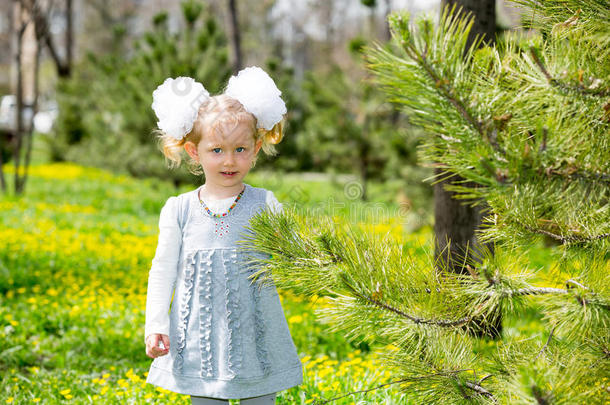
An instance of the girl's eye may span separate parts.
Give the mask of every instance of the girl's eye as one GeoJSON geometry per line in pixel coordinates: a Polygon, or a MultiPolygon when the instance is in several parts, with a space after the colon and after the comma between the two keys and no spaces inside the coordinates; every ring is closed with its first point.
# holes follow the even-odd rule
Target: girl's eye
{"type": "Polygon", "coordinates": [[[239,152],[246,150],[245,149],[244,147],[243,147],[239,147],[235,149],[239,152]]]}
{"type": "Polygon", "coordinates": [[[216,153],[219,153],[221,149],[222,148],[213,148],[212,151],[216,153]]]}

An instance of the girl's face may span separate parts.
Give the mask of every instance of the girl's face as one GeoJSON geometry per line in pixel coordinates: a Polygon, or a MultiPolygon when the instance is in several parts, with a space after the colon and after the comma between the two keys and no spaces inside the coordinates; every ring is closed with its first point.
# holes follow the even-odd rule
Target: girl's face
{"type": "Polygon", "coordinates": [[[210,133],[204,135],[197,146],[191,142],[186,142],[184,146],[191,157],[200,163],[205,174],[205,182],[206,192],[212,194],[218,198],[223,198],[238,194],[243,186],[243,180],[249,171],[262,145],[262,139],[256,143],[250,127],[245,123],[239,123],[234,130],[220,134],[210,133]]]}

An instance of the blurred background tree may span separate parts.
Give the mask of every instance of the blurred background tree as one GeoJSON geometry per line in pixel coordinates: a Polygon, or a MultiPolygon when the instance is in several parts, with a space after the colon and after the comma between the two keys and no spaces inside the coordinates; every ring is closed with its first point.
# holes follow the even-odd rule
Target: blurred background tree
{"type": "MultiPolygon", "coordinates": [[[[303,131],[298,134],[299,149],[311,153],[314,167],[333,172],[358,174],[361,187],[353,197],[367,199],[366,184],[371,179],[382,180],[395,179],[399,176],[401,167],[415,164],[414,146],[407,143],[405,133],[407,121],[402,117],[401,122],[395,119],[396,109],[370,81],[365,71],[347,72],[336,64],[329,67],[327,71],[318,73],[308,72],[304,84],[304,107],[307,118],[304,122],[303,131]]],[[[362,63],[360,53],[365,43],[361,38],[356,38],[350,43],[352,55],[362,63]]]]}
{"type": "MultiPolygon", "coordinates": [[[[113,51],[99,56],[89,53],[73,77],[58,84],[59,115],[54,136],[48,139],[55,160],[67,160],[129,173],[136,177],[151,177],[171,179],[177,182],[192,182],[193,178],[184,165],[173,171],[168,170],[152,133],[156,119],[151,108],[152,91],[168,77],[189,76],[201,81],[211,93],[218,93],[231,75],[226,38],[217,21],[201,3],[194,1],[182,2],[183,26],[175,33],[169,33],[167,12],[154,16],[152,30],[144,33],[141,39],[135,42],[132,53],[117,45],[113,51]]],[[[118,45],[124,40],[124,31],[119,27],[115,32],[115,40],[118,45]]]]}

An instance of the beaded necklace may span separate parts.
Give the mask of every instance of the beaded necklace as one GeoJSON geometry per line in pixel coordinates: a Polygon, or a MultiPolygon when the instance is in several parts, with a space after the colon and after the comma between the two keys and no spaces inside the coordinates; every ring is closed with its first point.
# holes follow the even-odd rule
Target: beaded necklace
{"type": "Polygon", "coordinates": [[[226,212],[221,214],[216,214],[211,211],[205,204],[203,200],[200,197],[199,199],[201,206],[207,213],[210,216],[218,218],[227,216],[229,213],[236,205],[242,196],[244,192],[246,187],[244,186],[242,190],[237,196],[235,200],[226,212]]]}

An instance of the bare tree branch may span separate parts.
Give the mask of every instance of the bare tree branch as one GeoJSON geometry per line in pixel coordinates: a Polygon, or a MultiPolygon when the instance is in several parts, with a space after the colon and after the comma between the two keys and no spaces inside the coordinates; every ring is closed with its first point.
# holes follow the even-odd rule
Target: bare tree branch
{"type": "MultiPolygon", "coordinates": [[[[70,75],[71,71],[71,65],[60,58],[50,32],[47,13],[50,11],[44,12],[36,1],[30,4],[25,1],[21,1],[22,6],[25,7],[32,16],[36,26],[37,36],[43,40],[53,60],[54,60],[57,72],[60,77],[66,77],[70,75]]],[[[65,13],[71,12],[71,5],[70,0],[67,0],[69,6],[65,13]]],[[[71,52],[71,44],[66,44],[67,52],[71,52]]],[[[72,38],[71,32],[66,35],[67,40],[72,38]]],[[[66,13],[68,20],[71,20],[72,16],[66,13]]],[[[67,25],[70,29],[72,26],[71,21],[67,25]]]]}

